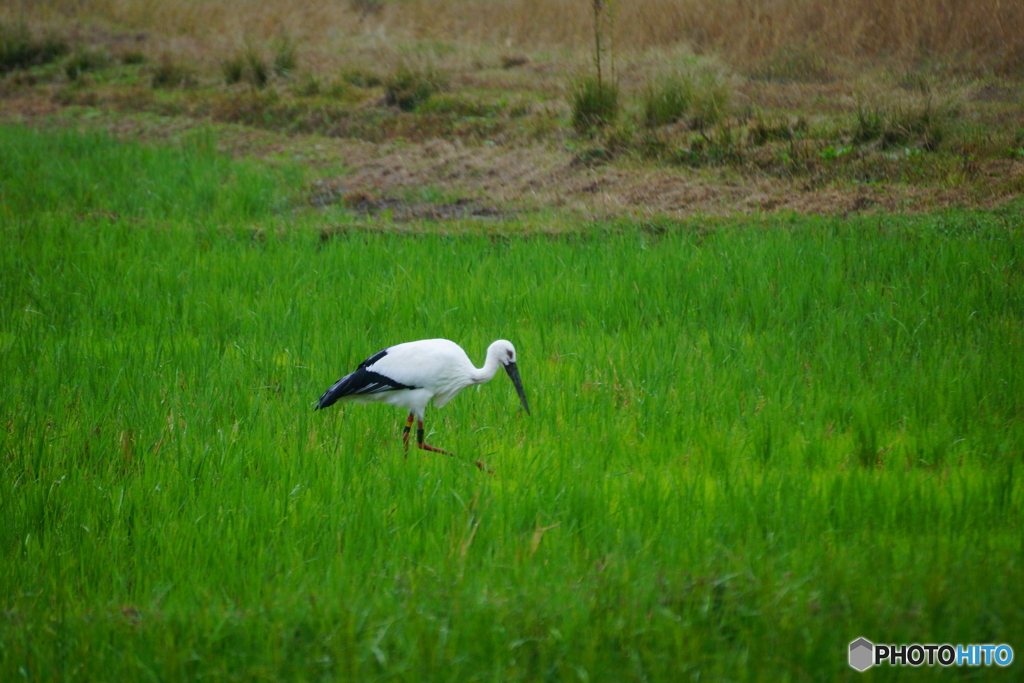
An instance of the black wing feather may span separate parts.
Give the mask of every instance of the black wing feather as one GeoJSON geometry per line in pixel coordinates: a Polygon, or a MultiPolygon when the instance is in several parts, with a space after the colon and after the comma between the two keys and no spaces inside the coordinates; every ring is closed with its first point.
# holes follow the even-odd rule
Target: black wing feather
{"type": "Polygon", "coordinates": [[[367,369],[388,354],[386,348],[361,363],[356,370],[340,379],[323,394],[318,400],[315,409],[322,409],[330,406],[343,397],[354,395],[363,395],[379,393],[389,391],[418,388],[413,386],[403,384],[381,374],[367,369]]]}

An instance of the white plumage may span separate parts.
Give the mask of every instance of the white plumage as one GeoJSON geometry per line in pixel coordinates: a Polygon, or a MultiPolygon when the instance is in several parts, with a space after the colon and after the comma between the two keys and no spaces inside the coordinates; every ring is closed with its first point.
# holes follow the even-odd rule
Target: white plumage
{"type": "Polygon", "coordinates": [[[407,449],[412,420],[418,419],[417,443],[419,448],[437,452],[448,453],[423,443],[423,422],[426,405],[431,401],[439,408],[447,404],[465,387],[490,381],[500,367],[504,367],[515,385],[524,409],[529,414],[528,403],[519,377],[515,347],[507,340],[498,340],[489,345],[484,366],[477,369],[460,346],[446,339],[429,339],[391,346],[366,359],[357,369],[339,380],[317,400],[316,409],[323,409],[342,399],[360,403],[379,402],[399,406],[410,412],[402,435],[407,449]]]}

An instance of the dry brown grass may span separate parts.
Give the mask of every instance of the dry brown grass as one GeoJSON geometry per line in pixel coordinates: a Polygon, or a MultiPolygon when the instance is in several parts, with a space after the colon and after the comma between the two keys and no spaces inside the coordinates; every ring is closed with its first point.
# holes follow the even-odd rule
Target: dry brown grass
{"type": "MultiPolygon", "coordinates": [[[[827,74],[830,62],[877,60],[927,61],[948,67],[1014,73],[1024,70],[1024,3],[1001,0],[776,0],[724,0],[716,3],[693,0],[619,0],[613,4],[615,50],[625,53],[686,43],[696,53],[715,53],[736,67],[751,69],[773,63],[780,69],[812,69],[827,74]]],[[[203,45],[236,44],[246,37],[269,41],[283,32],[295,37],[304,51],[334,52],[345,49],[353,37],[372,35],[389,42],[415,38],[533,49],[557,47],[586,51],[593,37],[589,0],[415,0],[377,2],[249,0],[190,1],[183,0],[24,0],[4,3],[0,13],[53,22],[99,22],[124,30],[145,31],[172,37],[187,36],[203,45]]]]}

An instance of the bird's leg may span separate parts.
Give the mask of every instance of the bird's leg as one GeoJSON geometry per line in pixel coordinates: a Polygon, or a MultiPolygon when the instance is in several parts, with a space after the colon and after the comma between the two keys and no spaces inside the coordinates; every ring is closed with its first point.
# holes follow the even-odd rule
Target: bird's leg
{"type": "MultiPolygon", "coordinates": [[[[419,420],[417,432],[418,448],[432,452],[449,455],[449,456],[459,458],[459,457],[452,453],[429,445],[424,442],[424,429],[422,420],[419,420]]],[[[472,462],[481,470],[493,474],[493,471],[488,468],[480,461],[472,460],[472,462]]]]}
{"type": "Polygon", "coordinates": [[[423,421],[419,420],[417,424],[418,427],[417,432],[417,438],[418,448],[429,451],[444,454],[453,455],[447,451],[431,446],[424,442],[424,430],[423,421]]]}
{"type": "Polygon", "coordinates": [[[414,418],[414,414],[410,413],[406,421],[405,425],[403,429],[403,434],[402,438],[405,448],[406,458],[407,460],[408,448],[408,443],[410,435],[411,428],[414,418]]]}

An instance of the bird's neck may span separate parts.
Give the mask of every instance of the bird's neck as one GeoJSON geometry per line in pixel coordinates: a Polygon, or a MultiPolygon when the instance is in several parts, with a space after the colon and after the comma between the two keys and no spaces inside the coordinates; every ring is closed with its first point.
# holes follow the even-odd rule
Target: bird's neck
{"type": "Polygon", "coordinates": [[[496,354],[488,353],[483,367],[475,369],[473,373],[473,382],[478,384],[487,382],[492,379],[498,370],[499,362],[498,358],[496,354]]]}

